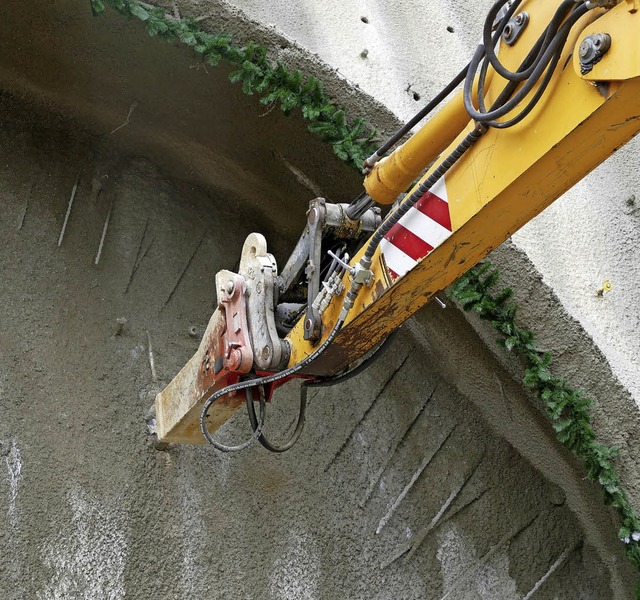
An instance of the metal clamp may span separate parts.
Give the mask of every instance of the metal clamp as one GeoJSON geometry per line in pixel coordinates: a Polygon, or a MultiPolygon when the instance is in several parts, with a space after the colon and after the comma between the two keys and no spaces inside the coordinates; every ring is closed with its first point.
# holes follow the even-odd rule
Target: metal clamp
{"type": "Polygon", "coordinates": [[[326,221],[326,201],[322,198],[317,198],[310,203],[308,214],[308,225],[310,245],[306,271],[308,286],[307,296],[308,306],[304,321],[304,340],[316,341],[320,339],[322,330],[322,322],[320,314],[313,306],[313,302],[320,291],[320,276],[322,236],[326,221]]]}
{"type": "Polygon", "coordinates": [[[336,254],[329,250],[328,254],[342,266],[345,270],[349,272],[354,283],[361,285],[369,285],[373,278],[373,274],[371,270],[363,266],[360,262],[352,266],[347,263],[337,256],[336,254]]]}
{"type": "Polygon", "coordinates": [[[526,12],[520,12],[510,19],[504,28],[502,38],[508,46],[513,46],[519,38],[529,22],[529,14],[526,12]]]}

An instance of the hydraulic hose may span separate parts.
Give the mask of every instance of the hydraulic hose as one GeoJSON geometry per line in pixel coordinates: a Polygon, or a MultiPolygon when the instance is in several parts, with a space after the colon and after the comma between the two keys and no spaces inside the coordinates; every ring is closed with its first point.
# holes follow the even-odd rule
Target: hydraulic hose
{"type": "MultiPolygon", "coordinates": [[[[368,368],[384,354],[397,334],[397,330],[390,334],[374,352],[370,357],[351,370],[335,377],[304,381],[301,386],[300,393],[300,405],[298,419],[293,433],[284,444],[278,445],[273,443],[259,430],[260,426],[253,404],[251,393],[247,389],[248,400],[247,404],[251,426],[260,444],[268,450],[274,453],[282,453],[292,448],[299,439],[303,431],[305,422],[308,392],[310,388],[332,386],[350,379],[358,375],[368,368]]],[[[261,385],[260,392],[264,398],[264,390],[261,385]]]]}
{"type": "Polygon", "coordinates": [[[530,76],[524,83],[521,88],[506,101],[501,100],[505,91],[494,105],[499,105],[485,113],[475,109],[473,104],[472,93],[473,80],[486,49],[483,44],[479,45],[472,59],[470,68],[464,86],[464,98],[465,108],[471,118],[479,123],[484,123],[492,127],[494,121],[510,112],[526,98],[538,81],[543,73],[552,62],[556,54],[561,51],[572,27],[589,10],[584,3],[580,3],[572,12],[549,43],[541,49],[542,56],[534,62],[535,67],[530,76]]]}
{"type": "Polygon", "coordinates": [[[315,351],[300,362],[295,365],[277,373],[249,380],[241,381],[218,390],[209,397],[204,404],[200,416],[200,429],[207,442],[223,452],[232,452],[237,451],[236,448],[243,449],[253,442],[253,439],[260,436],[254,431],[253,437],[242,445],[235,447],[225,446],[214,440],[207,427],[207,417],[209,410],[215,401],[224,395],[242,390],[275,382],[292,375],[298,372],[307,366],[322,354],[333,341],[344,324],[345,316],[338,319],[332,330],[327,338],[315,351]]]}

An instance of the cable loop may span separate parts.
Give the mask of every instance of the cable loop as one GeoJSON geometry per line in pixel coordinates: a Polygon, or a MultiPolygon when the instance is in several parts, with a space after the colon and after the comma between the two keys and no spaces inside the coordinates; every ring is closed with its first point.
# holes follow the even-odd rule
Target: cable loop
{"type": "MultiPolygon", "coordinates": [[[[202,433],[208,443],[221,452],[230,453],[242,451],[250,447],[260,437],[266,414],[266,401],[264,393],[264,388],[260,386],[260,413],[259,422],[256,418],[256,428],[252,427],[253,433],[251,437],[240,445],[227,445],[217,441],[214,439],[206,426],[206,418],[208,411],[203,411],[201,415],[200,424],[202,433]]],[[[252,396],[250,389],[247,389],[246,396],[246,404],[249,414],[255,415],[252,396]]]]}

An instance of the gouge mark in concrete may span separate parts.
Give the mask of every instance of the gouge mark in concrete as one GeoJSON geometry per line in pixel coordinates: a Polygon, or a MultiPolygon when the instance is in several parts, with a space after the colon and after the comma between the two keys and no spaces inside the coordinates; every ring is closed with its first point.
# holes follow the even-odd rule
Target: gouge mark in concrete
{"type": "Polygon", "coordinates": [[[377,528],[374,534],[379,535],[388,522],[392,517],[397,509],[433,459],[451,436],[456,427],[455,425],[446,435],[432,453],[426,456],[420,466],[415,472],[409,482],[395,500],[390,507],[386,514],[381,518],[377,528]]]}
{"type": "Polygon", "coordinates": [[[533,596],[554,572],[563,565],[575,548],[566,548],[554,563],[550,567],[544,575],[538,580],[530,591],[524,596],[522,600],[530,600],[533,596]]]}
{"type": "Polygon", "coordinates": [[[447,600],[456,589],[472,575],[478,572],[484,565],[488,563],[495,553],[524,531],[537,519],[539,514],[531,519],[523,526],[514,532],[506,535],[496,544],[492,546],[488,552],[482,557],[480,561],[469,568],[461,575],[457,581],[439,600],[447,600]]]}
{"type": "Polygon", "coordinates": [[[150,248],[153,242],[153,238],[143,253],[142,249],[148,227],[149,219],[147,218],[142,232],[131,272],[125,289],[124,294],[127,294],[133,279],[133,278],[146,254],[150,248]]]}
{"type": "Polygon", "coordinates": [[[167,306],[181,282],[189,268],[197,253],[201,246],[204,241],[206,234],[206,230],[201,237],[196,247],[187,262],[184,268],[178,278],[165,302],[160,310],[163,310],[167,306]]]}
{"type": "Polygon", "coordinates": [[[438,388],[437,384],[428,396],[399,440],[388,452],[383,463],[374,476],[371,481],[364,496],[359,503],[360,508],[365,507],[372,495],[375,488],[398,450],[403,444],[407,438],[428,404],[435,394],[438,388]]]}
{"type": "Polygon", "coordinates": [[[67,209],[61,230],[59,237],[58,243],[58,247],[60,247],[63,241],[66,229],[71,212],[74,200],[79,182],[80,178],[80,173],[78,173],[69,200],[67,209]]]}
{"type": "Polygon", "coordinates": [[[349,435],[342,444],[332,459],[327,465],[324,470],[325,474],[330,469],[333,464],[337,461],[344,451],[354,434],[362,423],[363,423],[374,407],[377,401],[383,394],[392,381],[402,368],[411,354],[411,349],[407,354],[398,368],[393,371],[362,416],[355,425],[349,435]]]}

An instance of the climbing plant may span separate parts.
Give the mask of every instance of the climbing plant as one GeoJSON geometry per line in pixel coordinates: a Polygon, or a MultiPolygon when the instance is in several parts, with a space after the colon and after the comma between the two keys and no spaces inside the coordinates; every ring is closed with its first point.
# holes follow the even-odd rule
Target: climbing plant
{"type": "Polygon", "coordinates": [[[242,46],[234,44],[232,36],[226,33],[210,33],[203,30],[197,21],[191,18],[176,18],[166,14],[164,9],[132,0],[89,0],[94,16],[103,13],[108,5],[129,18],[137,18],[145,24],[148,33],[168,41],[179,41],[193,48],[209,66],[215,66],[224,61],[238,68],[229,75],[230,82],[241,84],[243,93],[250,95],[255,94],[260,95],[260,102],[266,105],[278,104],[283,113],[288,115],[299,109],[303,118],[310,122],[308,129],[331,144],[336,155],[351,167],[361,172],[363,160],[378,148],[374,141],[377,132],[366,124],[364,119],[348,120],[343,109],[337,106],[324,92],[322,84],[315,76],[303,76],[299,70],[290,70],[282,62],[269,60],[265,48],[250,42],[242,46]]]}
{"type": "MultiPolygon", "coordinates": [[[[530,388],[542,402],[560,442],[583,461],[588,478],[601,486],[605,502],[617,511],[621,520],[619,536],[626,546],[626,554],[631,563],[640,571],[640,522],[623,489],[614,462],[619,450],[614,446],[607,446],[597,441],[591,423],[590,410],[594,402],[581,391],[573,388],[565,380],[553,376],[551,370],[552,356],[537,349],[533,333],[516,322],[517,306],[510,300],[513,292],[507,288],[495,293],[491,292],[500,277],[488,262],[471,270],[450,287],[448,295],[460,302],[465,310],[472,310],[491,323],[500,334],[499,343],[506,351],[515,353],[523,359],[525,366],[524,384],[530,388]]],[[[149,34],[170,41],[179,41],[193,48],[208,65],[215,66],[224,61],[238,68],[229,75],[230,82],[241,84],[243,93],[260,95],[260,102],[267,105],[279,104],[281,110],[288,115],[299,109],[302,117],[309,122],[309,130],[320,135],[331,144],[336,155],[349,166],[360,171],[364,159],[375,151],[375,131],[361,119],[348,120],[345,111],[334,104],[324,91],[321,82],[313,76],[303,76],[299,70],[291,71],[281,62],[274,62],[269,59],[265,48],[250,42],[242,46],[233,43],[232,36],[226,33],[215,34],[204,31],[196,20],[189,18],[180,19],[166,14],[164,9],[132,0],[89,0],[94,16],[103,13],[108,5],[128,18],[136,18],[144,23],[149,34]]],[[[640,600],[640,585],[635,594],[640,600]]]]}
{"type": "MultiPolygon", "coordinates": [[[[640,520],[632,507],[622,486],[614,462],[619,450],[616,446],[607,446],[597,441],[591,422],[590,410],[594,402],[580,390],[573,388],[563,379],[554,377],[551,371],[552,358],[549,353],[542,353],[537,349],[533,333],[516,322],[517,305],[509,301],[512,296],[512,289],[505,288],[495,294],[491,291],[497,284],[499,273],[488,261],[469,271],[449,288],[449,295],[460,303],[464,309],[474,311],[483,319],[489,321],[500,334],[498,343],[507,351],[515,353],[523,359],[525,367],[524,384],[531,389],[542,402],[560,442],[583,461],[589,480],[600,483],[605,503],[617,509],[622,523],[618,536],[626,545],[627,558],[640,571],[640,520]]],[[[640,587],[635,595],[640,598],[640,587]]]]}

